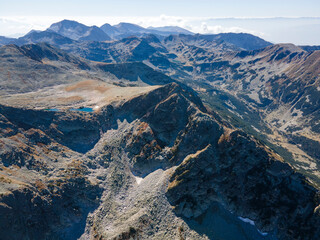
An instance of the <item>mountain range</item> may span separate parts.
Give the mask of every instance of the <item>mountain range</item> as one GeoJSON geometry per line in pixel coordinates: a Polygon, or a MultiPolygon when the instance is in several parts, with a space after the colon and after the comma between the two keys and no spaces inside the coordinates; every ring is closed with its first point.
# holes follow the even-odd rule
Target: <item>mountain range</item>
{"type": "Polygon", "coordinates": [[[77,41],[107,41],[112,39],[116,40],[131,36],[136,36],[141,37],[150,34],[154,34],[159,36],[167,36],[177,34],[188,34],[193,35],[194,33],[182,28],[178,27],[174,27],[169,26],[163,27],[154,27],[144,28],[140,26],[134,24],[128,23],[123,22],[113,26],[109,24],[105,24],[100,27],[94,26],[87,26],[78,22],[70,20],[64,20],[59,22],[52,24],[49,28],[44,31],[39,31],[33,30],[28,33],[24,36],[17,39],[0,36],[0,45],[4,45],[9,43],[13,43],[19,45],[30,43],[44,42],[48,42],[59,45],[58,40],[64,37],[77,41]],[[52,34],[56,33],[60,35],[52,34]]]}
{"type": "MultiPolygon", "coordinates": [[[[93,41],[98,42],[102,42],[110,40],[120,40],[124,38],[133,36],[138,37],[144,37],[151,34],[154,35],[161,40],[165,37],[172,35],[177,35],[181,34],[188,35],[194,35],[194,33],[182,28],[169,26],[156,28],[152,27],[146,28],[130,23],[122,23],[112,26],[109,24],[105,24],[100,27],[94,26],[90,27],[75,21],[68,20],[65,20],[52,24],[49,28],[44,31],[31,31],[24,36],[17,39],[2,37],[0,39],[0,45],[4,45],[10,43],[20,45],[31,43],[47,42],[59,46],[65,43],[69,43],[72,41],[91,42],[93,41]]],[[[250,34],[244,34],[241,39],[236,40],[232,34],[218,34],[214,35],[201,36],[211,41],[220,39],[222,41],[226,41],[236,45],[241,43],[235,41],[244,41],[248,40],[252,46],[243,46],[244,48],[249,50],[258,48],[272,44],[250,34]]]]}
{"type": "Polygon", "coordinates": [[[44,31],[32,31],[18,39],[0,38],[0,102],[0,239],[197,239],[286,240],[292,239],[311,240],[320,238],[320,154],[320,114],[320,52],[317,46],[296,46],[292,44],[273,44],[253,35],[244,33],[229,33],[208,35],[196,34],[177,27],[145,28],[127,23],[89,27],[74,21],[65,20],[54,24],[44,31]]]}
{"type": "Polygon", "coordinates": [[[120,39],[125,37],[134,36],[140,37],[148,34],[152,34],[162,36],[166,36],[176,34],[188,34],[192,35],[195,34],[185,29],[178,27],[173,27],[169,26],[163,27],[154,27],[144,28],[138,25],[133,24],[129,23],[123,23],[123,22],[116,25],[112,26],[109,24],[105,24],[100,27],[103,31],[114,39],[120,39]]]}
{"type": "Polygon", "coordinates": [[[95,26],[89,27],[75,21],[65,20],[62,21],[57,23],[52,24],[47,30],[48,31],[56,32],[56,33],[74,40],[91,41],[104,41],[112,39],[103,31],[99,28],[95,26]]]}

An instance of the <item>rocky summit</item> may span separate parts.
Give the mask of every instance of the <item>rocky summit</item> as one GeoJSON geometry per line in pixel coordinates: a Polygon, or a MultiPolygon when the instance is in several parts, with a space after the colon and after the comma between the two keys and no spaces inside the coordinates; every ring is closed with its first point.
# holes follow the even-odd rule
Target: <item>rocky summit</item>
{"type": "Polygon", "coordinates": [[[144,28],[133,24],[123,23],[113,26],[106,24],[101,27],[89,27],[74,21],[65,20],[54,24],[45,31],[33,31],[19,39],[2,39],[0,50],[0,240],[38,239],[55,240],[95,239],[104,240],[155,239],[292,240],[320,240],[320,211],[318,133],[319,54],[316,47],[300,47],[289,44],[272,44],[250,34],[224,34],[208,35],[194,34],[178,27],[144,28]]]}

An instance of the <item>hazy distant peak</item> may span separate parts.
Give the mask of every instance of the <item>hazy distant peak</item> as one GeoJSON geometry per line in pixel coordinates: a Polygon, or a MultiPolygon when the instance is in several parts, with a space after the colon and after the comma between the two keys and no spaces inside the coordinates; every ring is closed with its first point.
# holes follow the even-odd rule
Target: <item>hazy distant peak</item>
{"type": "Polygon", "coordinates": [[[166,32],[173,32],[187,34],[194,34],[194,33],[190,31],[180,27],[176,26],[168,26],[158,27],[154,27],[150,26],[149,28],[148,26],[148,29],[157,30],[157,31],[166,32]]]}
{"type": "Polygon", "coordinates": [[[305,51],[301,48],[291,43],[279,43],[281,44],[277,44],[270,46],[271,49],[275,50],[284,49],[282,50],[287,50],[291,52],[301,52],[305,51]]]}
{"type": "Polygon", "coordinates": [[[115,28],[128,31],[138,31],[145,30],[144,28],[138,25],[130,23],[122,22],[116,25],[114,25],[115,28]]]}
{"type": "Polygon", "coordinates": [[[160,41],[158,37],[156,35],[152,34],[149,34],[147,35],[143,38],[149,42],[153,42],[160,43],[160,41]]]}
{"type": "Polygon", "coordinates": [[[40,30],[33,30],[33,29],[26,34],[24,35],[26,36],[34,33],[38,33],[42,31],[40,30]]]}
{"type": "Polygon", "coordinates": [[[97,41],[101,41],[110,40],[110,37],[101,29],[96,26],[92,26],[90,27],[75,21],[71,20],[62,20],[62,21],[52,24],[48,29],[49,31],[53,31],[64,36],[74,40],[78,40],[97,41]]]}
{"type": "Polygon", "coordinates": [[[55,23],[54,23],[47,29],[49,29],[53,31],[58,32],[62,30],[63,29],[74,28],[78,27],[85,28],[89,28],[83,24],[80,23],[72,20],[66,20],[66,19],[59,22],[55,23]]]}
{"type": "Polygon", "coordinates": [[[165,43],[174,42],[176,43],[181,42],[205,42],[209,43],[222,44],[226,44],[234,50],[254,50],[264,48],[268,46],[272,45],[272,43],[266,41],[256,36],[250,34],[242,33],[222,33],[218,34],[200,34],[188,35],[186,34],[172,35],[164,39],[165,43]]]}

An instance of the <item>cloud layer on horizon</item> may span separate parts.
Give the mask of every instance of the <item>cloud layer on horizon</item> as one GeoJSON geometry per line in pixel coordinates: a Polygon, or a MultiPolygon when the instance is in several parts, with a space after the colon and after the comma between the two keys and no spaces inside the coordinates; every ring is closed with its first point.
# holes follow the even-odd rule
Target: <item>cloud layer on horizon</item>
{"type": "Polygon", "coordinates": [[[54,23],[66,19],[74,20],[89,26],[94,25],[100,26],[105,23],[116,24],[120,22],[128,22],[140,25],[144,27],[175,26],[179,26],[196,33],[209,34],[232,32],[238,33],[243,32],[253,34],[273,42],[289,42],[302,45],[320,45],[320,18],[233,18],[185,17],[161,15],[160,16],[144,17],[114,17],[92,16],[85,17],[73,16],[60,17],[44,16],[36,16],[0,17],[0,35],[17,37],[25,34],[33,29],[38,30],[44,30],[54,23]]]}

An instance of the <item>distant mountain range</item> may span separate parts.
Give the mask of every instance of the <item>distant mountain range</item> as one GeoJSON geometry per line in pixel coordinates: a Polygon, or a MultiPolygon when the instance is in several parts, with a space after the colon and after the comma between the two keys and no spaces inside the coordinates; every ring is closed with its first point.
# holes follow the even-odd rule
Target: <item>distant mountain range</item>
{"type": "Polygon", "coordinates": [[[193,35],[194,33],[182,28],[174,26],[169,26],[154,28],[144,28],[138,25],[129,23],[123,23],[123,22],[116,25],[112,26],[109,24],[105,24],[101,26],[101,28],[104,32],[110,36],[115,39],[119,39],[130,36],[137,36],[139,37],[144,36],[148,34],[152,34],[162,36],[174,35],[183,33],[184,34],[188,34],[193,35]]]}
{"type": "MultiPolygon", "coordinates": [[[[30,43],[45,42],[52,44],[60,45],[62,40],[61,36],[77,41],[101,41],[118,40],[126,37],[133,36],[141,37],[149,34],[153,34],[161,37],[180,34],[188,34],[193,35],[194,33],[182,28],[175,26],[168,26],[153,28],[154,27],[144,28],[136,24],[126,23],[123,22],[113,26],[107,23],[101,26],[100,28],[96,26],[87,26],[78,22],[70,20],[64,20],[53,24],[49,28],[44,31],[33,30],[18,39],[0,36],[0,46],[10,43],[21,45],[30,43]],[[59,34],[60,36],[48,33],[48,32],[59,34]]],[[[65,39],[67,43],[71,41],[65,39]]]]}
{"type": "Polygon", "coordinates": [[[69,20],[65,20],[52,24],[49,28],[44,31],[40,31],[32,30],[24,36],[17,39],[14,38],[0,37],[0,45],[13,44],[20,45],[44,42],[58,46],[75,43],[76,42],[102,42],[116,40],[121,40],[121,39],[133,36],[138,37],[145,37],[151,34],[160,40],[162,40],[169,36],[184,34],[184,39],[189,38],[209,42],[215,41],[216,42],[225,42],[234,45],[236,48],[246,50],[252,50],[262,48],[272,44],[260,38],[250,34],[238,34],[234,33],[224,34],[217,34],[207,35],[195,34],[187,30],[180,27],[174,26],[154,27],[144,28],[136,24],[126,23],[123,22],[113,26],[109,24],[105,24],[100,27],[94,26],[87,26],[78,22],[69,20]]]}
{"type": "Polygon", "coordinates": [[[65,20],[62,21],[57,23],[52,24],[47,30],[48,31],[52,31],[57,33],[74,40],[91,41],[102,41],[111,40],[111,38],[103,31],[99,28],[95,26],[93,26],[89,27],[83,24],[79,23],[75,21],[65,20]]]}

